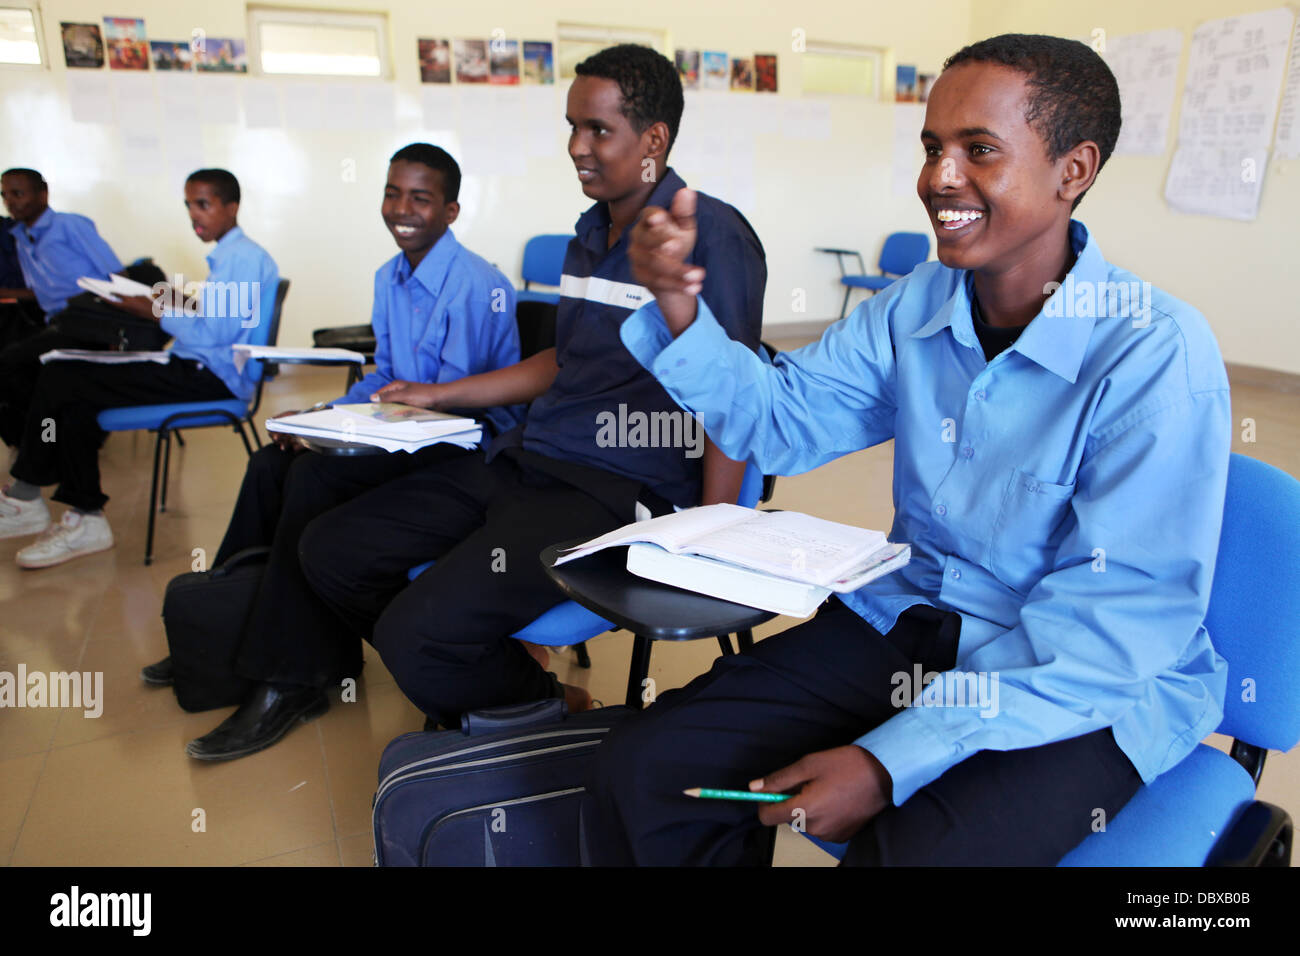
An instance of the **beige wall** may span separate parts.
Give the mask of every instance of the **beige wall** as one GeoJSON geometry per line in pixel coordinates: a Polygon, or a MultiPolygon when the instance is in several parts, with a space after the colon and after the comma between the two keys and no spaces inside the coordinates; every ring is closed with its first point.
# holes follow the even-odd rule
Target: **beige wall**
{"type": "Polygon", "coordinates": [[[1164,203],[1163,188],[1175,144],[1181,93],[1192,33],[1197,24],[1213,19],[1283,6],[1269,0],[1162,0],[1139,4],[1126,0],[1098,0],[1085,5],[1025,0],[972,0],[971,35],[981,37],[1007,32],[1045,33],[1084,38],[1100,26],[1109,36],[1167,28],[1180,28],[1186,37],[1167,152],[1161,156],[1116,156],[1110,160],[1077,214],[1094,231],[1107,258],[1195,306],[1207,317],[1227,361],[1300,373],[1300,300],[1288,282],[1296,279],[1300,248],[1293,223],[1300,210],[1300,162],[1272,160],[1264,179],[1258,218],[1250,223],[1174,212],[1164,203]]]}
{"type": "MultiPolygon", "coordinates": [[[[0,163],[41,167],[51,184],[53,206],[90,215],[123,258],[151,253],[167,269],[202,272],[205,248],[190,235],[172,168],[190,163],[231,167],[246,188],[240,223],[273,254],[295,286],[286,307],[282,344],[305,344],[311,328],[368,320],[373,270],[395,251],[377,213],[387,155],[408,141],[430,138],[457,152],[457,132],[425,127],[414,45],[416,36],[485,37],[497,26],[514,39],[552,39],[557,21],[666,28],[670,45],[780,54],[781,96],[753,96],[752,205],[746,209],[768,252],[769,276],[765,323],[770,336],[784,323],[835,316],[841,300],[833,258],[812,253],[813,245],[857,246],[873,262],[884,235],[898,229],[929,230],[918,200],[891,190],[893,106],[830,97],[834,139],[828,142],[792,140],[781,131],[781,110],[800,86],[798,55],[791,53],[791,31],[800,27],[808,38],[888,47],[887,74],[897,60],[931,71],[963,43],[995,33],[1040,31],[1083,37],[1099,25],[1112,35],[1173,26],[1190,32],[1203,19],[1272,6],[1240,0],[1167,0],[1143,5],[1104,0],[1088,5],[998,0],[929,0],[922,6],[879,1],[762,5],[749,0],[662,0],[638,14],[633,6],[588,0],[434,5],[407,0],[329,0],[289,5],[389,11],[397,121],[393,129],[268,130],[200,121],[166,130],[160,171],[144,174],[124,166],[120,145],[130,126],[77,123],[71,119],[58,27],[60,20],[97,22],[106,10],[100,0],[49,0],[41,5],[50,69],[1,69],[0,163]],[[341,174],[347,160],[355,162],[355,183],[341,174]]],[[[1265,180],[1260,218],[1252,224],[1174,214],[1161,197],[1170,154],[1160,157],[1115,157],[1080,210],[1109,258],[1195,305],[1209,318],[1228,360],[1300,372],[1300,307],[1281,279],[1297,260],[1295,239],[1283,228],[1283,212],[1300,212],[1300,165],[1274,163],[1265,180]]],[[[564,153],[563,86],[555,97],[555,156],[530,158],[522,175],[483,175],[467,167],[458,237],[517,280],[523,242],[537,232],[567,231],[586,204],[564,153]]],[[[182,40],[198,25],[211,36],[246,36],[245,4],[233,0],[136,0],[119,11],[145,17],[150,37],[182,40]]],[[[689,181],[700,178],[688,144],[710,136],[688,106],[678,167],[689,181]]]]}

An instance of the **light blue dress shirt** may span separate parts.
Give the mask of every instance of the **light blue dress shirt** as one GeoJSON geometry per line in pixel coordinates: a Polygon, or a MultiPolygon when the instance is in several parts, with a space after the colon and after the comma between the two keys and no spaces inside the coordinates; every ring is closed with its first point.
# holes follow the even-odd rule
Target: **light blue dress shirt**
{"type": "Polygon", "coordinates": [[[241,372],[236,369],[231,346],[242,343],[267,344],[279,277],[277,265],[264,249],[245,235],[241,227],[235,226],[220,238],[206,258],[210,271],[204,283],[199,315],[187,316],[167,311],[161,321],[162,328],[175,338],[171,351],[177,357],[197,360],[219,377],[236,397],[246,400],[252,397],[260,370],[259,363],[249,361],[241,372]]]}
{"type": "Polygon", "coordinates": [[[970,275],[930,261],[832,325],[819,341],[767,364],[724,334],[702,300],[695,323],[673,342],[654,303],[633,314],[623,326],[623,341],[731,458],[752,458],[766,473],[797,474],[850,452],[894,439],[894,540],[912,543],[911,564],[843,598],[878,631],[888,632],[902,611],[918,602],[959,613],[962,620],[957,668],[939,679],[952,688],[960,672],[995,681],[998,694],[967,707],[912,704],[857,740],[889,769],[897,804],[974,752],[1034,747],[1107,727],[1146,782],[1181,760],[1221,719],[1227,669],[1204,628],[1226,492],[1231,426],[1227,377],[1214,338],[1200,313],[1107,262],[1081,223],[1071,222],[1070,240],[1078,257],[1066,281],[1010,348],[986,362],[972,325],[970,275]],[[1138,291],[1127,313],[1117,291],[1138,291]]]}
{"type": "Polygon", "coordinates": [[[69,298],[83,291],[75,282],[80,277],[107,279],[110,273],[121,272],[122,264],[105,240],[100,237],[92,220],[78,214],[58,213],[48,207],[30,228],[20,222],[14,223],[10,230],[16,241],[19,262],[27,287],[31,289],[47,318],[65,309],[69,298]]]}
{"type": "MultiPolygon", "coordinates": [[[[459,243],[449,228],[412,270],[404,252],[385,263],[375,274],[372,324],[376,339],[375,370],[353,385],[337,402],[364,403],[382,386],[397,380],[425,383],[441,383],[511,365],[520,360],[520,346],[515,314],[516,296],[513,285],[498,269],[459,243]]],[[[499,432],[513,428],[522,417],[524,406],[482,410],[499,432]]]]}

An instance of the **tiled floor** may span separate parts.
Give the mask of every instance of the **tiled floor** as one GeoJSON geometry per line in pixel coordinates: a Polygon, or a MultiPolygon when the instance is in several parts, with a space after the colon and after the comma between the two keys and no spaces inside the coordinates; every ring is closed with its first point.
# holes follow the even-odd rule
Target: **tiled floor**
{"type": "MultiPolygon", "coordinates": [[[[193,548],[215,553],[243,470],[244,456],[237,439],[224,429],[187,432],[187,448],[175,450],[168,512],[159,517],[154,565],[141,565],[152,436],[137,433],[113,435],[101,454],[109,516],[118,539],[115,550],[40,572],[21,572],[11,560],[24,541],[0,541],[0,670],[103,672],[103,715],[92,719],[75,710],[27,708],[0,711],[0,861],[17,865],[370,865],[370,805],[379,753],[390,738],[420,726],[421,720],[371,651],[355,704],[335,700],[328,715],[295,729],[273,749],[231,763],[201,764],[184,756],[184,742],[213,728],[228,711],[189,715],[179,710],[170,691],[140,684],[138,669],[166,653],[159,609],[167,580],[191,568],[193,548]]],[[[840,459],[809,475],[780,479],[772,507],[803,510],[864,527],[890,527],[890,445],[840,459]]],[[[1300,475],[1300,405],[1295,394],[1234,387],[1234,419],[1254,418],[1257,442],[1233,448],[1300,475]]],[[[556,652],[552,663],[563,681],[582,684],[607,703],[622,700],[631,642],[625,633],[591,641],[592,670],[577,669],[570,651],[556,652]]],[[[342,383],[339,372],[290,368],[268,388],[263,407],[269,413],[333,397],[342,383]]],[[[650,672],[660,687],[678,686],[706,669],[718,650],[714,642],[657,647],[650,672]]],[[[1300,814],[1300,754],[1270,756],[1259,795],[1300,814]]],[[[816,847],[785,832],[778,843],[778,864],[823,865],[833,861],[816,847]]],[[[759,630],[760,637],[791,625],[779,618],[759,630]]]]}

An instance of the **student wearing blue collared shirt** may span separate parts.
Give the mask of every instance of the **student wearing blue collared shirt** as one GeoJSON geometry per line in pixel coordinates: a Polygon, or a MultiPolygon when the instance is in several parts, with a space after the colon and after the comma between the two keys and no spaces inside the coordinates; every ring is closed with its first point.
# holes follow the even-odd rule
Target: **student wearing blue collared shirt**
{"type": "Polygon", "coordinates": [[[217,242],[208,259],[211,272],[192,299],[165,304],[173,295],[124,297],[118,306],[142,318],[158,321],[175,339],[168,362],[103,365],[85,362],[54,362],[42,368],[32,397],[17,458],[11,470],[14,480],[0,495],[0,538],[41,533],[36,541],[19,551],[15,559],[23,568],[44,568],[113,547],[113,535],[102,509],[108,499],[101,489],[97,453],[102,436],[95,417],[103,408],[216,399],[250,399],[255,387],[252,369],[237,370],[230,347],[239,342],[262,341],[271,316],[279,277],[274,260],[236,225],[240,198],[238,181],[226,170],[212,169],[193,172],[185,184],[185,203],[195,234],[205,242],[217,242]],[[58,525],[51,525],[49,512],[40,494],[40,485],[58,484],[52,499],[69,505],[58,525]]]}
{"type": "Polygon", "coordinates": [[[765,841],[761,827],[800,818],[809,834],[849,843],[846,864],[1053,865],[1146,783],[1181,760],[1220,721],[1227,671],[1203,625],[1216,558],[1230,446],[1229,394],[1223,363],[1207,323],[1195,310],[1105,261],[1096,240],[1070,215],[1117,142],[1121,112],[1117,86],[1105,63],[1085,44],[1048,37],[1003,36],[969,46],[950,58],[931,93],[922,137],[926,158],[917,186],[937,237],[939,262],[923,264],[828,330],[821,340],[765,366],[720,334],[693,269],[664,254],[665,242],[690,248],[689,200],[636,231],[633,263],[658,299],[624,324],[623,341],[730,455],[753,454],[763,470],[794,474],[893,438],[895,520],[890,539],[912,543],[909,566],[828,604],[813,620],[731,658],[616,729],[601,749],[583,813],[594,863],[761,863],[765,841]],[[696,786],[791,793],[790,801],[762,806],[689,799],[680,791],[696,786]]]}
{"type": "MultiPolygon", "coordinates": [[[[379,392],[384,398],[429,407],[477,408],[531,400],[524,424],[481,452],[410,472],[342,505],[308,525],[300,547],[303,572],[314,589],[356,636],[370,640],[403,692],[430,718],[451,727],[467,709],[563,696],[573,712],[591,705],[589,693],[564,685],[512,633],[564,599],[536,561],[542,547],[564,538],[602,533],[634,519],[639,504],[660,514],[675,504],[736,500],[744,467],[720,454],[653,380],[620,345],[618,326],[650,293],[633,280],[627,256],[628,232],[647,204],[666,203],[682,183],[666,164],[684,104],[680,80],[672,62],[649,48],[626,45],[603,50],[579,65],[567,98],[569,152],[585,194],[597,203],[581,217],[566,253],[554,346],[509,368],[444,383],[390,385],[379,392]],[[678,425],[676,444],[661,431],[652,445],[644,427],[621,434],[608,423],[652,416],[678,425]],[[432,558],[436,563],[408,584],[407,572],[432,558]]],[[[701,217],[710,232],[693,253],[712,275],[704,292],[726,330],[747,348],[758,348],[766,269],[759,239],[738,211],[715,199],[701,199],[701,217]]],[[[221,732],[191,743],[190,755],[209,759],[236,756],[279,739],[299,717],[321,712],[321,695],[289,688],[233,715],[221,732]]]]}
{"type": "MultiPolygon", "coordinates": [[[[400,251],[375,272],[372,324],[376,339],[375,368],[334,403],[365,403],[384,388],[419,383],[443,383],[515,364],[520,358],[513,285],[498,269],[459,243],[450,228],[459,215],[460,167],[447,152],[431,144],[415,143],[401,149],[391,157],[380,214],[400,251]]],[[[368,490],[410,472],[470,453],[452,444],[436,444],[418,452],[354,456],[323,456],[305,450],[284,433],[252,457],[229,525],[216,557],[217,566],[246,547],[271,546],[271,552],[240,643],[235,666],[251,682],[247,698],[255,711],[266,695],[286,686],[319,689],[360,672],[361,645],[322,604],[303,577],[299,561],[300,537],[308,522],[368,490]]],[[[514,426],[519,410],[507,406],[482,410],[488,432],[514,426]]],[[[144,668],[142,678],[155,685],[172,681],[170,658],[144,668]]],[[[218,759],[243,755],[229,746],[218,759]]],[[[364,556],[367,547],[360,539],[353,544],[364,556]]],[[[218,731],[217,739],[228,743],[226,731],[218,731]]]]}

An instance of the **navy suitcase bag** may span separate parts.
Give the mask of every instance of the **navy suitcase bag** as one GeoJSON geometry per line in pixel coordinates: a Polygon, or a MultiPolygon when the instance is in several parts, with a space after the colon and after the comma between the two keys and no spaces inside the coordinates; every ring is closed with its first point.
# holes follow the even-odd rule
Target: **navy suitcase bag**
{"type": "Polygon", "coordinates": [[[372,807],[376,866],[579,866],[579,811],[586,775],[596,749],[613,726],[633,712],[625,707],[600,708],[568,716],[563,699],[556,699],[465,714],[460,731],[414,732],[397,737],[385,748],[379,767],[379,783],[372,807]]]}

